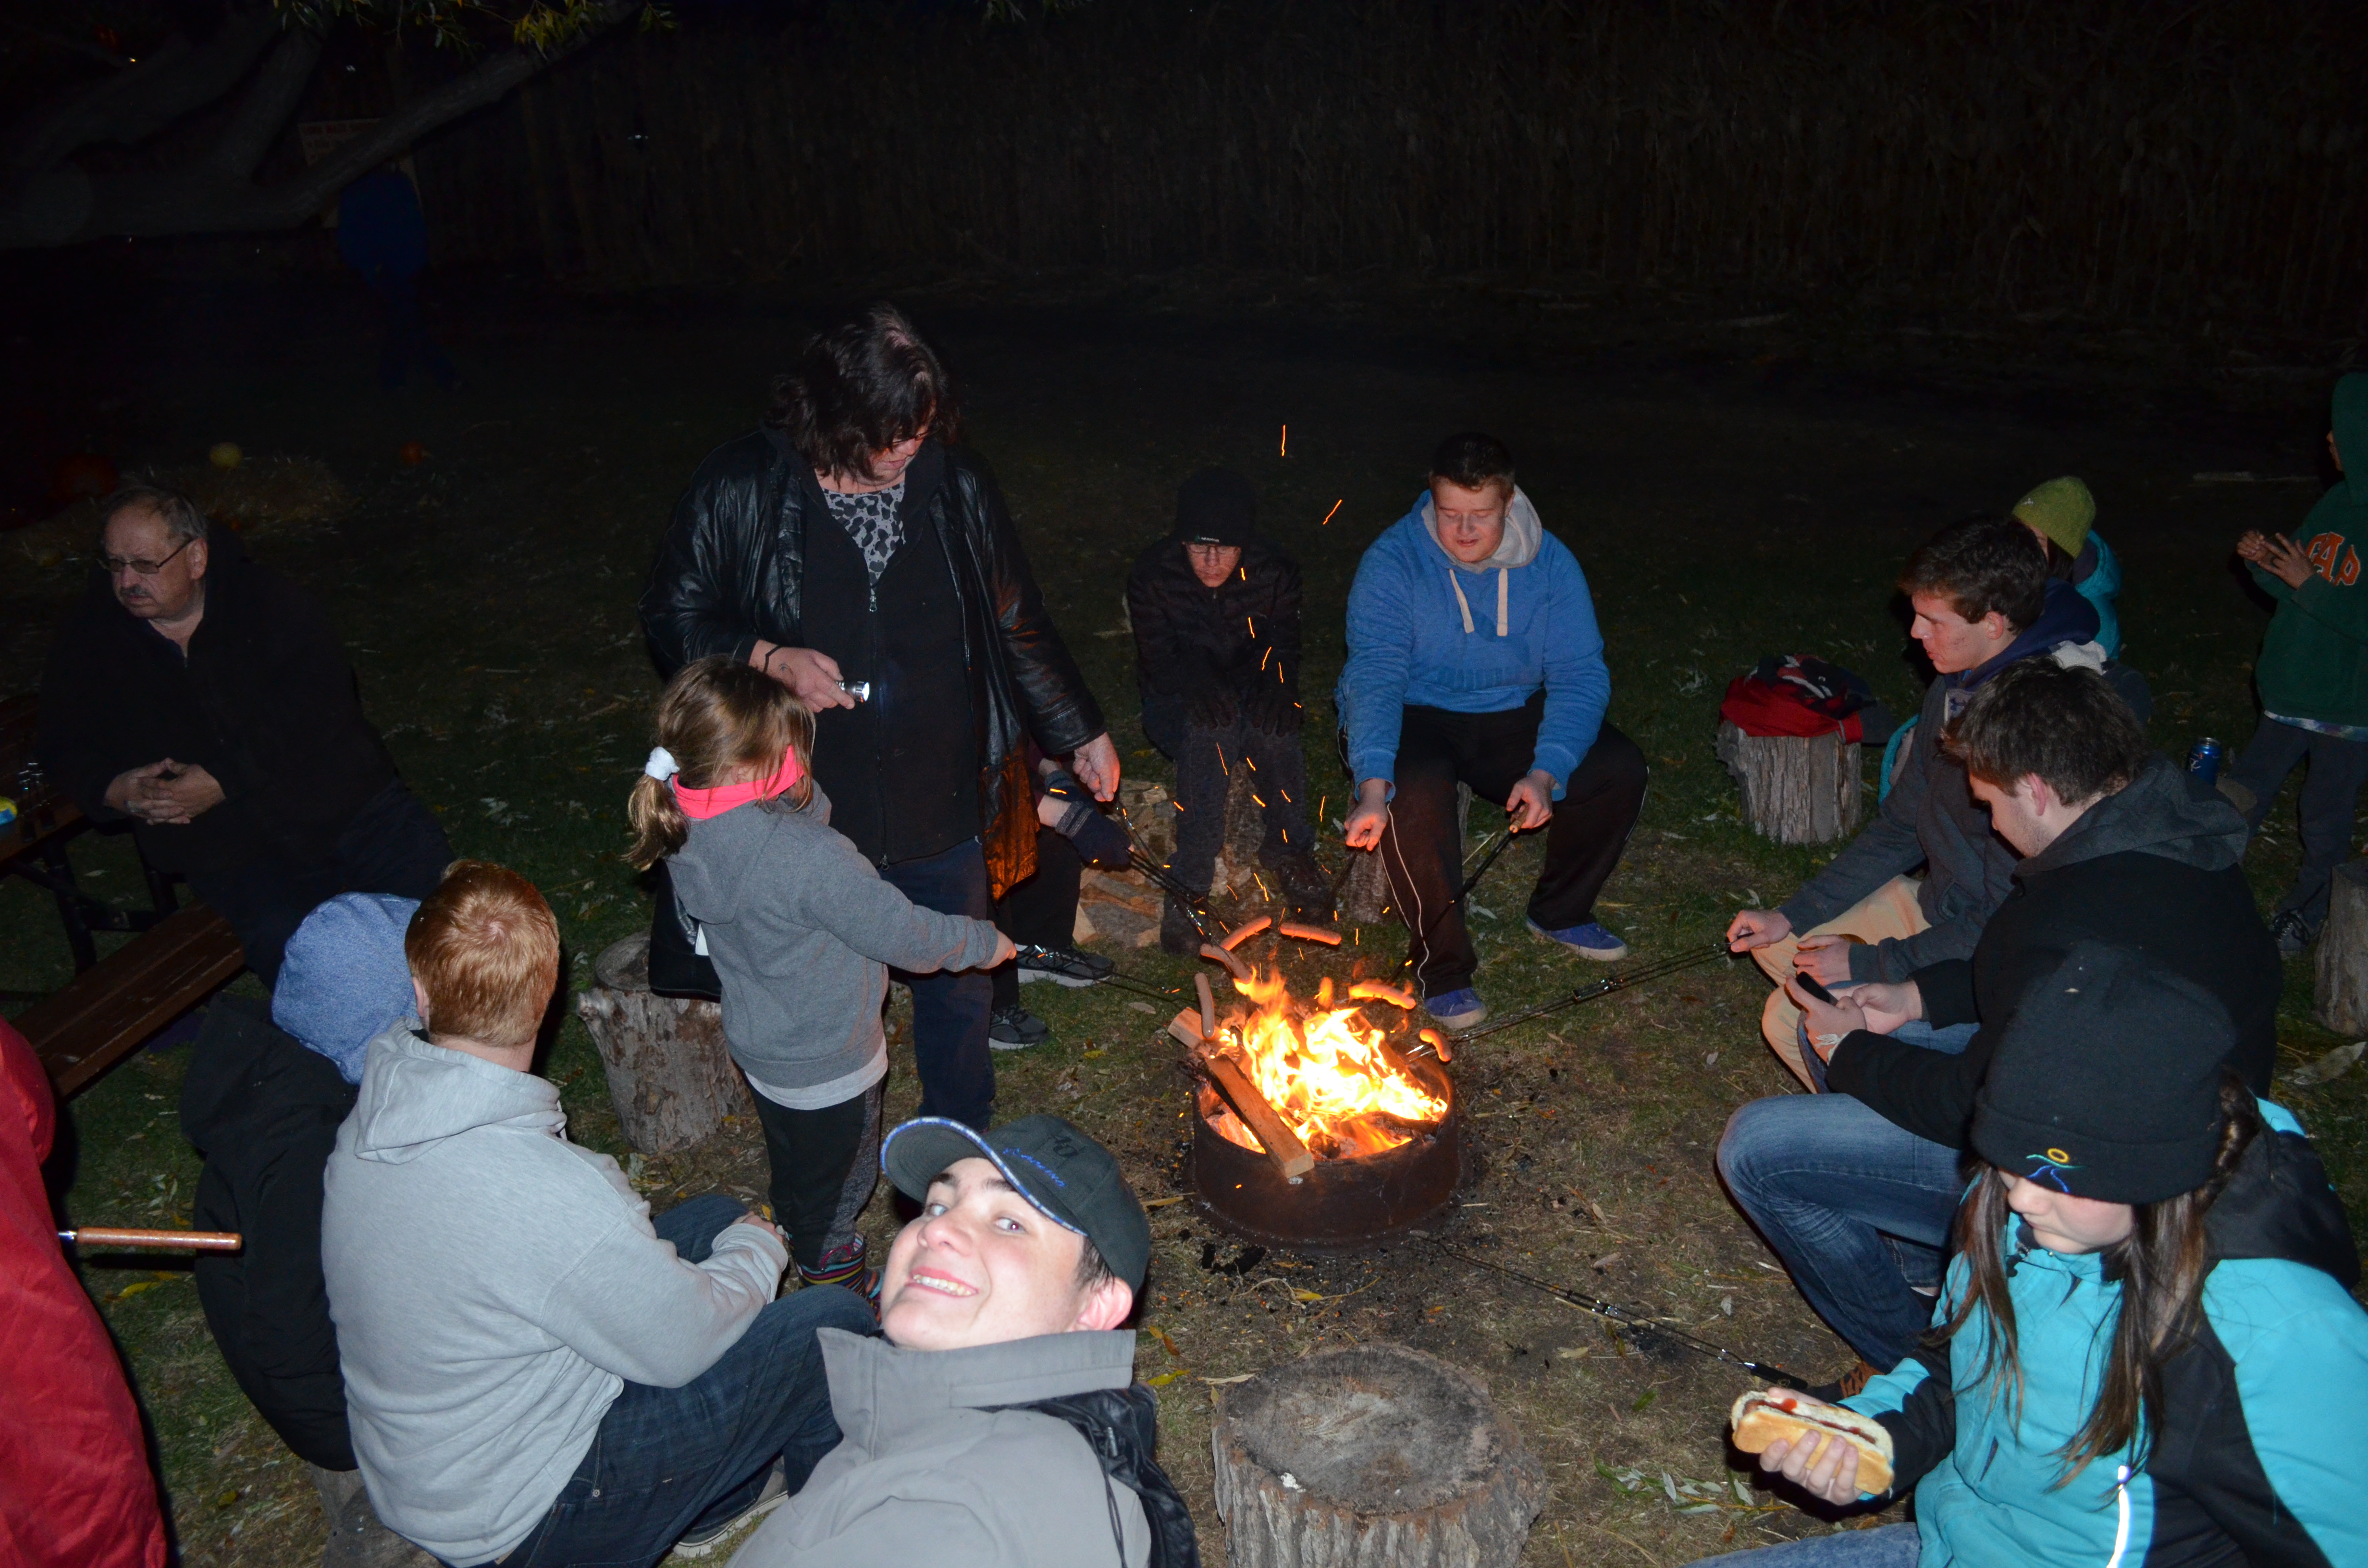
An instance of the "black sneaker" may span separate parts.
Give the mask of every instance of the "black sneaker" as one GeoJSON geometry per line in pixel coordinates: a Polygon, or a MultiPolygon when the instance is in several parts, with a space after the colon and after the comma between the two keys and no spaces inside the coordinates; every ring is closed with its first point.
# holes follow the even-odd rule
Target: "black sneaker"
{"type": "Polygon", "coordinates": [[[1016,1005],[995,1011],[990,1023],[989,1042],[991,1049],[1008,1051],[1031,1047],[1049,1038],[1050,1030],[1047,1023],[1016,1005]]]}
{"type": "Polygon", "coordinates": [[[1018,978],[1020,982],[1047,981],[1073,988],[1091,986],[1109,975],[1114,967],[1110,960],[1082,950],[1029,945],[1018,948],[1018,978]]]}
{"type": "Polygon", "coordinates": [[[1330,921],[1336,908],[1331,882],[1314,858],[1303,851],[1292,851],[1269,862],[1269,869],[1275,871],[1294,918],[1321,922],[1330,921]]]}
{"type": "Polygon", "coordinates": [[[2288,958],[2301,955],[2311,946],[2316,937],[2300,910],[2289,909],[2279,912],[2271,922],[2271,929],[2281,955],[2288,958]]]}
{"type": "Polygon", "coordinates": [[[1195,956],[1205,940],[1183,903],[1172,892],[1164,903],[1158,942],[1164,951],[1178,956],[1195,956]]]}
{"type": "Polygon", "coordinates": [[[779,1507],[790,1495],[782,1461],[776,1460],[757,1499],[740,1515],[681,1538],[672,1550],[671,1556],[692,1560],[703,1558],[713,1552],[736,1532],[779,1507]]]}

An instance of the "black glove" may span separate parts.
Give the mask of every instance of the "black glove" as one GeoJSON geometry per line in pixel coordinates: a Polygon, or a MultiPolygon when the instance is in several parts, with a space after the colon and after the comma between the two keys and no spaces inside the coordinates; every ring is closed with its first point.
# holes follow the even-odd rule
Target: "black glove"
{"type": "Polygon", "coordinates": [[[1302,714],[1294,695],[1288,687],[1279,685],[1254,692],[1245,703],[1245,719],[1251,728],[1262,733],[1280,735],[1294,733],[1300,729],[1302,714]]]}
{"type": "Polygon", "coordinates": [[[1188,723],[1192,729],[1219,730],[1230,728],[1235,722],[1239,710],[1235,693],[1221,687],[1212,687],[1188,696],[1186,707],[1188,723]]]}

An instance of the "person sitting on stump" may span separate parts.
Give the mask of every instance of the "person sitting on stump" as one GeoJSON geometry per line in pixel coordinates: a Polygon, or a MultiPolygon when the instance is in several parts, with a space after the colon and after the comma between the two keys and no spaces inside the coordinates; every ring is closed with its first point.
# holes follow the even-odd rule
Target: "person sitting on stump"
{"type": "MultiPolygon", "coordinates": [[[[2103,664],[2095,608],[2068,583],[2052,578],[2026,525],[2011,518],[1974,518],[1944,528],[1909,558],[1898,583],[1914,613],[1911,631],[1936,672],[1876,816],[1831,862],[1778,909],[1738,912],[1725,934],[1732,950],[1748,952],[1777,985],[1763,1008],[1762,1033],[1771,1050],[1809,1088],[1817,1086],[1802,1051],[1798,1009],[1781,983],[1797,970],[1829,986],[1853,982],[1899,982],[1927,965],[1971,955],[1985,923],[2009,890],[2019,855],[1991,831],[1988,812],[1968,790],[1963,762],[1943,744],[1948,727],[1986,684],[2021,660],[2047,655],[2059,663],[2103,664]]],[[[1972,1027],[1934,1029],[1912,1021],[1895,1031],[1895,1038],[1942,1051],[1962,1050],[1972,1027]]]]}
{"type": "Polygon", "coordinates": [[[1643,802],[1648,770],[1643,752],[1605,717],[1611,688],[1588,585],[1571,551],[1543,528],[1535,506],[1517,485],[1510,451],[1494,437],[1472,432],[1449,437],[1435,453],[1428,493],[1365,552],[1349,595],[1348,656],[1337,694],[1358,801],[1344,824],[1349,848],[1380,851],[1395,907],[1412,935],[1417,977],[1430,1015],[1452,1029],[1478,1024],[1487,1012],[1472,983],[1477,962],[1457,893],[1462,859],[1455,786],[1505,807],[1517,832],[1546,829],[1545,861],[1528,903],[1529,928],[1588,959],[1611,962],[1627,954],[1627,944],[1595,920],[1594,902],[1620,858],[1643,802]]]}
{"type": "Polygon", "coordinates": [[[1196,1568],[1197,1550],[1189,1511],[1156,1461],[1156,1399],[1132,1377],[1136,1335],[1125,1327],[1147,1269],[1151,1240],[1147,1217],[1109,1151],[1060,1117],[1033,1114],[984,1134],[946,1119],[916,1119],[891,1131],[882,1148],[882,1168],[922,1212],[899,1233],[889,1253],[879,1339],[825,1327],[818,1334],[842,1443],[815,1467],[805,1486],[734,1555],[734,1568],[868,1568],[913,1561],[959,1568],[1027,1562],[1034,1568],[1196,1568]]]}
{"type": "Polygon", "coordinates": [[[65,620],[43,675],[38,753],[87,816],[99,824],[131,820],[135,843],[152,869],[186,874],[192,890],[238,933],[247,963],[268,985],[275,982],[289,937],[316,904],[345,891],[421,898],[435,888],[452,853],[440,825],[403,783],[381,739],[363,713],[353,671],[334,630],[307,595],[246,557],[234,534],[217,533],[188,497],[157,486],[128,485],[104,503],[99,566],[84,601],[65,620]]]}
{"type": "MultiPolygon", "coordinates": [[[[1301,661],[1302,574],[1293,560],[1256,535],[1256,495],[1248,481],[1231,471],[1211,468],[1195,472],[1179,487],[1175,527],[1137,559],[1127,584],[1127,603],[1136,645],[1144,733],[1178,768],[1176,850],[1167,869],[1195,896],[1208,892],[1224,835],[1227,796],[1235,769],[1247,769],[1265,823],[1258,859],[1275,873],[1295,915],[1322,919],[1331,915],[1331,887],[1312,857],[1297,682],[1301,661]]],[[[1183,905],[1171,894],[1163,915],[1160,942],[1171,953],[1193,953],[1202,940],[1183,905]]]]}
{"type": "Polygon", "coordinates": [[[372,1040],[356,1107],[341,1127],[324,1177],[322,1259],[346,1392],[350,1436],[372,1506],[386,1526],[452,1565],[653,1564],[681,1540],[696,1548],[803,1483],[814,1463],[837,1443],[814,1339],[819,1328],[871,1329],[871,1307],[838,1286],[814,1286],[774,1300],[789,1255],[780,1230],[721,1194],[690,1199],[655,1219],[615,1161],[567,1141],[558,1086],[532,1072],[539,1030],[559,979],[557,923],[531,882],[498,866],[461,860],[423,903],[404,937],[418,1013],[372,1040]]]}

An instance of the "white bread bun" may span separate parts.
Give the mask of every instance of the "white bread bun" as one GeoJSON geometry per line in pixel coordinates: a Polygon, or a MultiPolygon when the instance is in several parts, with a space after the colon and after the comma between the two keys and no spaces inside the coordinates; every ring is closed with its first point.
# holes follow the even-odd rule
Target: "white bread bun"
{"type": "Polygon", "coordinates": [[[1894,1479],[1893,1443],[1889,1431],[1877,1422],[1847,1408],[1790,1392],[1772,1396],[1766,1391],[1750,1391],[1737,1399],[1730,1411],[1734,1443],[1740,1451],[1758,1454],[1779,1439],[1840,1437],[1859,1450],[1857,1483],[1861,1492],[1878,1494],[1888,1491],[1894,1479]]]}

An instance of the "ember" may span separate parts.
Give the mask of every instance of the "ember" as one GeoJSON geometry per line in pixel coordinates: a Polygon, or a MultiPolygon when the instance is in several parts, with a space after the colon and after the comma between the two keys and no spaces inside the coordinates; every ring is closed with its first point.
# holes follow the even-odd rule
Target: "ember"
{"type": "MultiPolygon", "coordinates": [[[[1325,978],[1313,1005],[1293,999],[1281,973],[1253,975],[1235,985],[1253,1006],[1220,1020],[1211,1048],[1235,1057],[1272,1109],[1316,1157],[1334,1160],[1365,1157],[1396,1148],[1440,1120],[1448,1111],[1447,1100],[1431,1091],[1354,1006],[1334,1006],[1332,981],[1325,978]]],[[[1200,1109],[1213,1131],[1242,1148],[1262,1152],[1260,1142],[1211,1088],[1202,1088],[1200,1109]]]]}

